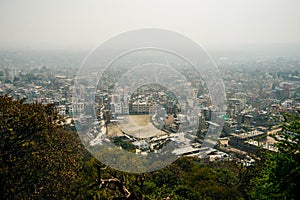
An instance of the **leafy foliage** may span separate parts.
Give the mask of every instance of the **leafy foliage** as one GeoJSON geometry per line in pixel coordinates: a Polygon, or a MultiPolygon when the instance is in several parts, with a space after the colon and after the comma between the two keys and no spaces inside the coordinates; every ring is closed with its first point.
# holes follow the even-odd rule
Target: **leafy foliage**
{"type": "Polygon", "coordinates": [[[24,104],[24,100],[14,100],[7,96],[0,96],[0,127],[1,133],[0,144],[1,150],[0,154],[1,158],[1,194],[4,199],[55,198],[73,196],[78,188],[78,184],[82,179],[77,172],[81,169],[82,163],[82,147],[78,138],[76,132],[67,131],[63,129],[62,122],[60,118],[57,114],[53,105],[29,104],[24,104]]]}
{"type": "Polygon", "coordinates": [[[284,122],[282,126],[282,132],[278,134],[275,138],[278,142],[277,144],[278,152],[274,154],[269,154],[266,162],[266,166],[261,172],[257,178],[255,183],[256,185],[253,195],[254,198],[263,199],[300,199],[300,116],[298,112],[297,114],[293,115],[284,114],[284,122]]]}
{"type": "Polygon", "coordinates": [[[113,143],[118,146],[119,146],[123,147],[121,148],[130,152],[135,152],[136,147],[135,149],[135,147],[131,142],[125,141],[119,137],[114,137],[113,139],[113,143]]]}

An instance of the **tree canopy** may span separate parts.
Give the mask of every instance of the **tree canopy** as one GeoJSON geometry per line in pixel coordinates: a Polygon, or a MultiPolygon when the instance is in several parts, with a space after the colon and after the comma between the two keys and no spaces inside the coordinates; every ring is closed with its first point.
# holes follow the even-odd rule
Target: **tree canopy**
{"type": "Polygon", "coordinates": [[[6,95],[0,97],[0,126],[1,134],[0,138],[1,156],[1,196],[5,199],[53,198],[66,197],[74,195],[78,189],[77,183],[81,182],[82,177],[80,177],[78,172],[81,168],[82,163],[82,146],[75,132],[64,130],[60,116],[57,114],[53,105],[31,104],[25,104],[23,100],[14,100],[6,95]]]}
{"type": "Polygon", "coordinates": [[[300,199],[300,117],[299,112],[293,115],[289,114],[284,114],[284,120],[282,126],[282,130],[279,134],[274,137],[277,141],[278,152],[272,154],[268,154],[268,157],[266,161],[265,160],[266,164],[259,175],[255,178],[255,187],[253,193],[253,197],[259,199],[300,199]]]}

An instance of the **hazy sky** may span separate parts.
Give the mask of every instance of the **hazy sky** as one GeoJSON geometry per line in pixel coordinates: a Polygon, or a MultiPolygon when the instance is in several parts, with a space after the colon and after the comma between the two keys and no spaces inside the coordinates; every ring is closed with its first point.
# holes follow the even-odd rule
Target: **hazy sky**
{"type": "Polygon", "coordinates": [[[91,48],[114,35],[129,30],[146,27],[167,28],[185,34],[201,44],[208,46],[249,44],[290,43],[300,43],[300,0],[294,0],[80,0],[0,0],[0,48],[31,48],[35,49],[60,48],[91,48]]]}

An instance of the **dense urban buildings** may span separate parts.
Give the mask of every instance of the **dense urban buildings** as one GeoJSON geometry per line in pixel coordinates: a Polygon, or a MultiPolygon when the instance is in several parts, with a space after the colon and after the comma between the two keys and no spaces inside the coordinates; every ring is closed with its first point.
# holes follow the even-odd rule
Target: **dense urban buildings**
{"type": "MultiPolygon", "coordinates": [[[[187,86],[185,82],[178,80],[176,86],[184,91],[188,87],[193,87],[194,95],[198,102],[192,106],[197,106],[200,112],[193,116],[187,112],[182,114],[182,110],[188,110],[188,104],[180,104],[180,99],[170,90],[159,85],[150,85],[141,87],[134,93],[129,92],[128,88],[119,87],[114,90],[107,88],[105,90],[91,87],[81,86],[74,88],[74,79],[77,68],[74,63],[69,62],[51,65],[51,62],[40,64],[35,56],[29,55],[22,65],[18,62],[18,55],[11,54],[1,54],[2,60],[0,74],[1,94],[7,94],[18,99],[25,98],[28,103],[52,104],[56,106],[58,113],[67,118],[66,123],[73,123],[80,119],[71,117],[80,115],[81,125],[92,123],[96,122],[96,127],[90,127],[87,132],[87,136],[91,141],[91,145],[101,144],[100,134],[105,135],[112,139],[119,136],[123,141],[133,145],[136,153],[147,153],[159,150],[163,144],[173,141],[185,144],[174,153],[178,155],[185,155],[202,156],[200,148],[209,126],[219,126],[211,122],[212,105],[210,100],[210,96],[205,84],[199,84],[200,80],[190,79],[191,84],[187,86]],[[91,91],[97,91],[92,102],[84,102],[84,97],[91,95],[91,91]],[[75,88],[78,101],[72,103],[72,98],[75,88]],[[142,127],[137,130],[131,129],[135,125],[142,127]],[[95,120],[92,116],[98,116],[95,120]],[[181,132],[185,135],[180,137],[181,132]]],[[[270,136],[281,130],[279,124],[283,113],[295,113],[300,107],[300,73],[299,69],[300,61],[292,58],[239,59],[219,57],[216,60],[221,72],[226,90],[227,102],[227,113],[223,116],[218,116],[225,121],[220,140],[213,149],[207,149],[208,160],[217,160],[254,155],[258,147],[271,151],[276,151],[275,142],[270,136]]],[[[194,74],[187,69],[187,73],[194,74]]]]}

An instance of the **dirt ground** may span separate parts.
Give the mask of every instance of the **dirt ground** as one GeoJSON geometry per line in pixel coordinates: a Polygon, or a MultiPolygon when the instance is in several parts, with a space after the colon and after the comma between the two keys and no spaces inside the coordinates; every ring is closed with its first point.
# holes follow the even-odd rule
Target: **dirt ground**
{"type": "Polygon", "coordinates": [[[139,126],[147,126],[150,122],[150,116],[148,115],[130,115],[127,117],[130,117],[134,123],[135,123],[139,126]]]}
{"type": "Polygon", "coordinates": [[[108,127],[108,135],[111,136],[122,136],[124,132],[137,138],[146,138],[154,136],[163,135],[167,134],[165,132],[158,129],[150,122],[150,116],[148,115],[129,115],[124,117],[124,120],[121,121],[117,124],[110,124],[108,127]]]}

